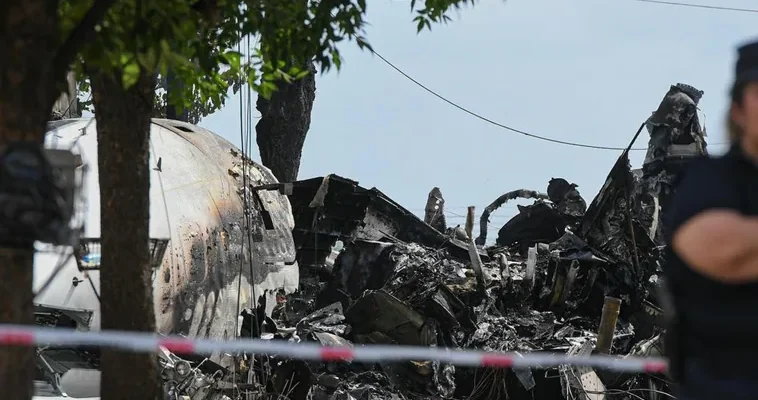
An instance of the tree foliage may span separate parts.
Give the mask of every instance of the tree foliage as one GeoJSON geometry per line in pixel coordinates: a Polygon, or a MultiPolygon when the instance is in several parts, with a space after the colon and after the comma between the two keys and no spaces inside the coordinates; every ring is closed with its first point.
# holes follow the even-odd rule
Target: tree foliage
{"type": "MultiPolygon", "coordinates": [[[[164,76],[171,70],[177,84],[157,97],[158,114],[168,106],[188,109],[194,121],[221,108],[230,89],[246,82],[257,92],[267,98],[276,90],[278,80],[290,81],[304,77],[309,71],[297,67],[312,59],[322,72],[341,67],[340,47],[344,41],[353,41],[362,49],[371,49],[365,35],[367,5],[365,0],[321,0],[117,0],[98,27],[98,37],[86,46],[76,66],[82,80],[85,76],[83,67],[118,71],[126,88],[135,83],[140,69],[146,69],[164,76]],[[256,47],[249,49],[240,48],[241,38],[256,34],[256,47]]],[[[445,23],[451,20],[449,13],[465,5],[473,5],[476,0],[412,0],[410,7],[419,32],[437,23],[445,23]]],[[[97,0],[62,0],[60,8],[63,32],[73,29],[97,0]]]]}
{"type": "Polygon", "coordinates": [[[452,20],[449,15],[450,11],[455,10],[460,10],[462,6],[469,5],[473,6],[477,0],[427,0],[421,1],[415,0],[411,0],[410,8],[415,15],[413,19],[417,27],[417,32],[427,29],[431,30],[432,24],[443,23],[447,23],[452,20]]]}

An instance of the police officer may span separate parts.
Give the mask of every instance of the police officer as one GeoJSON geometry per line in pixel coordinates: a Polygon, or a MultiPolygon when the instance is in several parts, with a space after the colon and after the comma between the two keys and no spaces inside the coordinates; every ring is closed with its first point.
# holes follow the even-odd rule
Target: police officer
{"type": "Polygon", "coordinates": [[[672,370],[679,385],[679,400],[718,399],[758,399],[758,41],[739,47],[735,78],[731,93],[731,105],[728,115],[728,130],[731,147],[726,155],[719,157],[705,157],[692,162],[680,178],[666,218],[664,229],[669,250],[665,271],[675,313],[671,339],[665,343],[672,348],[672,370]]]}

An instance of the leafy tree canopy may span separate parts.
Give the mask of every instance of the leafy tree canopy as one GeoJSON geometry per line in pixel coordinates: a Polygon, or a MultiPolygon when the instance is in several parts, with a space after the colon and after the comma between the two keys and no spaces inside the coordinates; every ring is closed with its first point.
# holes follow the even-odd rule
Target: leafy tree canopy
{"type": "MultiPolygon", "coordinates": [[[[267,97],[277,88],[276,81],[299,79],[308,73],[302,66],[312,59],[323,73],[332,67],[341,68],[339,45],[345,40],[354,42],[362,49],[371,49],[365,35],[367,5],[365,0],[60,0],[59,13],[64,36],[70,34],[93,9],[106,3],[113,3],[104,18],[96,27],[97,38],[86,44],[75,66],[81,81],[86,76],[85,69],[105,71],[120,75],[125,88],[133,85],[142,71],[150,71],[165,76],[170,69],[177,85],[170,88],[169,97],[158,103],[158,108],[170,105],[189,109],[202,116],[222,107],[229,89],[248,82],[256,92],[267,97]],[[257,34],[256,48],[247,49],[245,58],[240,49],[241,38],[257,34]]],[[[476,0],[411,0],[410,7],[419,32],[435,23],[447,23],[450,19],[449,12],[468,4],[473,5],[476,0]]]]}

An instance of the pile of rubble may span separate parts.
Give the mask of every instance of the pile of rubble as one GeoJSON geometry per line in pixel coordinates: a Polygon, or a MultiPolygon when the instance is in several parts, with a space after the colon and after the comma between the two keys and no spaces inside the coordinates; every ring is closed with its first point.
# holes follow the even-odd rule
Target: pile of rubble
{"type": "MultiPolygon", "coordinates": [[[[631,170],[627,150],[618,158],[601,190],[587,208],[575,185],[563,179],[550,180],[546,193],[522,189],[504,194],[484,210],[479,237],[475,241],[470,229],[448,228],[441,213],[445,202],[438,187],[431,190],[424,222],[376,189],[364,189],[355,182],[335,175],[296,182],[290,197],[296,222],[294,233],[301,270],[301,290],[293,295],[279,298],[271,318],[261,314],[260,337],[296,342],[309,341],[329,345],[393,344],[468,348],[520,352],[547,351],[573,354],[602,353],[649,356],[662,354],[661,306],[657,296],[663,248],[660,220],[666,212],[666,198],[671,194],[673,178],[687,160],[706,153],[704,135],[695,109],[703,93],[687,85],[673,85],[645,126],[650,134],[649,150],[642,170],[631,170]],[[534,205],[519,206],[520,213],[501,227],[495,246],[485,248],[487,217],[506,201],[521,197],[534,198],[534,205]],[[345,246],[335,252],[335,243],[345,246]]],[[[268,383],[267,391],[291,399],[404,399],[409,398],[536,399],[574,398],[597,399],[670,399],[670,387],[664,375],[635,375],[573,367],[543,370],[468,368],[421,360],[405,363],[339,364],[269,359],[257,371],[268,383]]]]}

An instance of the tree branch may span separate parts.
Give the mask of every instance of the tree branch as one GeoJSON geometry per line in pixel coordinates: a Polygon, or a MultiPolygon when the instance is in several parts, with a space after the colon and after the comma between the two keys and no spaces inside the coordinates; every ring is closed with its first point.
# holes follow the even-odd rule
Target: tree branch
{"type": "Polygon", "coordinates": [[[117,0],[95,0],[94,4],[87,12],[79,23],[71,32],[65,41],[59,48],[52,62],[54,76],[59,76],[67,71],[74,58],[84,44],[94,39],[95,34],[95,26],[102,21],[105,15],[117,0]]]}

